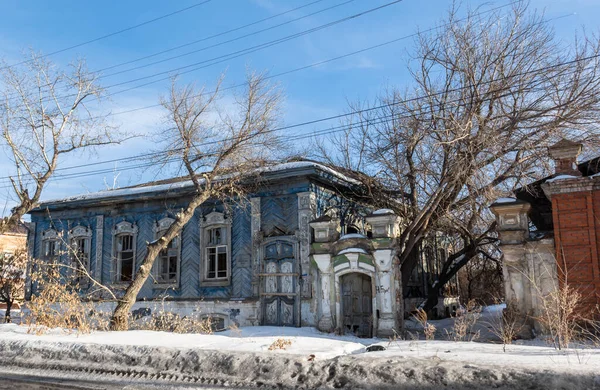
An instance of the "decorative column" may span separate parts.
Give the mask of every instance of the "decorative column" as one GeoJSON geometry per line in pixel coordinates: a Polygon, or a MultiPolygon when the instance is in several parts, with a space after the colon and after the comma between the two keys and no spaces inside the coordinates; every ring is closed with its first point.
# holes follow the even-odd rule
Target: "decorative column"
{"type": "Polygon", "coordinates": [[[320,304],[318,316],[318,321],[317,326],[319,330],[326,332],[331,332],[334,328],[334,322],[331,308],[332,296],[332,290],[331,286],[333,277],[331,263],[331,254],[314,254],[313,258],[319,270],[320,280],[319,300],[320,304]]]}
{"type": "Polygon", "coordinates": [[[395,281],[401,281],[400,275],[395,275],[394,262],[394,238],[397,236],[399,227],[399,218],[390,210],[381,210],[365,217],[366,222],[370,225],[372,230],[373,256],[375,260],[376,272],[376,295],[377,307],[379,316],[376,333],[378,337],[384,337],[393,336],[394,331],[398,332],[402,329],[403,323],[403,301],[401,288],[397,287],[395,281]],[[396,299],[396,293],[400,293],[401,300],[396,299]]]}
{"type": "Polygon", "coordinates": [[[317,299],[318,303],[317,318],[317,326],[319,330],[327,332],[333,331],[336,323],[332,309],[336,302],[335,293],[332,287],[334,280],[331,251],[331,245],[339,236],[337,229],[339,222],[325,215],[308,223],[314,230],[314,243],[312,247],[313,251],[312,257],[318,268],[318,284],[317,299]]]}
{"type": "Polygon", "coordinates": [[[31,275],[33,271],[33,266],[35,251],[36,222],[30,222],[27,226],[28,230],[27,237],[27,253],[28,257],[26,273],[25,290],[25,300],[28,301],[31,299],[32,289],[32,284],[31,275]]]}
{"type": "Polygon", "coordinates": [[[527,253],[526,243],[529,236],[528,219],[528,213],[531,208],[530,203],[510,198],[501,198],[489,207],[496,216],[497,224],[497,230],[503,255],[503,269],[505,296],[506,302],[517,310],[516,316],[520,319],[521,327],[519,337],[528,339],[533,337],[533,322],[532,318],[533,312],[533,300],[530,270],[527,253]]]}
{"type": "Polygon", "coordinates": [[[312,192],[303,192],[297,194],[298,200],[298,233],[300,261],[301,277],[301,297],[304,299],[310,299],[312,296],[312,283],[310,269],[310,228],[309,221],[313,220],[316,206],[315,194],[312,192]]]}
{"type": "Polygon", "coordinates": [[[262,239],[261,228],[261,197],[250,198],[251,206],[251,229],[252,251],[252,292],[253,296],[258,297],[259,295],[259,285],[260,281],[259,277],[260,269],[260,247],[262,239]]]}
{"type": "Polygon", "coordinates": [[[555,165],[555,173],[561,175],[577,176],[582,176],[581,172],[577,169],[577,158],[582,150],[582,144],[568,140],[563,139],[547,149],[551,158],[553,158],[555,165]]]}
{"type": "Polygon", "coordinates": [[[96,220],[95,257],[95,263],[93,272],[92,277],[94,277],[98,282],[102,283],[107,281],[102,281],[102,274],[103,252],[104,223],[104,219],[103,215],[96,216],[96,220]]]}

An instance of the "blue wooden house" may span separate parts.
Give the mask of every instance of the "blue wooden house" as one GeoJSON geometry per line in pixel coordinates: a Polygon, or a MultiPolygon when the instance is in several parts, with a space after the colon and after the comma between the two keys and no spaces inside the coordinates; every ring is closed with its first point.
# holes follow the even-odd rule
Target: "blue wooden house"
{"type": "MultiPolygon", "coordinates": [[[[365,336],[387,336],[400,327],[403,315],[400,279],[392,263],[394,238],[398,233],[399,219],[389,210],[371,211],[349,207],[342,212],[343,194],[359,184],[350,172],[309,161],[296,161],[271,167],[260,174],[260,185],[251,191],[246,201],[235,199],[225,202],[210,201],[203,204],[183,230],[156,259],[152,274],[140,293],[134,309],[145,309],[160,301],[167,311],[183,313],[199,312],[211,316],[225,326],[234,323],[242,325],[315,326],[322,330],[350,332],[365,336]]],[[[173,222],[173,217],[186,203],[193,188],[190,182],[182,178],[83,195],[47,202],[31,212],[30,254],[34,258],[68,264],[74,251],[80,260],[76,266],[84,267],[91,277],[118,293],[123,291],[145,253],[147,243],[152,241],[173,222]]],[[[79,283],[84,294],[94,289],[93,283],[79,283]]],[[[36,292],[36,285],[31,285],[30,294],[36,292]]],[[[111,301],[97,304],[112,306],[111,301]]]]}

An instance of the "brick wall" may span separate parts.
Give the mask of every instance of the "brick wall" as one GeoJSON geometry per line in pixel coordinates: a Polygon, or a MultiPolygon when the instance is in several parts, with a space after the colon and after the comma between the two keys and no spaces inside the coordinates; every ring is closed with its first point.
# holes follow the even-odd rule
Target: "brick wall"
{"type": "Polygon", "coordinates": [[[557,262],[559,274],[559,279],[561,283],[567,282],[570,286],[577,288],[583,296],[584,302],[591,307],[595,307],[600,300],[600,269],[598,265],[600,242],[600,190],[554,194],[552,198],[552,204],[557,262]]]}

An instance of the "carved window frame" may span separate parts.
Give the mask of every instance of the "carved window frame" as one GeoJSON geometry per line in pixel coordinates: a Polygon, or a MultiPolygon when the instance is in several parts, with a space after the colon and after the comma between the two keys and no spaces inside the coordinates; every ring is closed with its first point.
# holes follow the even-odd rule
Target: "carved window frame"
{"type": "Polygon", "coordinates": [[[201,287],[222,286],[227,286],[231,285],[231,277],[232,271],[231,266],[232,262],[231,243],[231,228],[232,220],[225,214],[220,212],[214,211],[200,218],[200,279],[201,287]],[[208,236],[209,229],[225,228],[226,238],[225,242],[227,259],[227,276],[220,278],[209,278],[208,275],[208,236]]]}
{"type": "Polygon", "coordinates": [[[113,266],[113,271],[112,280],[113,284],[122,285],[126,285],[130,283],[130,281],[124,281],[120,280],[121,268],[121,259],[118,258],[117,248],[120,237],[128,235],[132,235],[132,249],[133,253],[132,266],[132,279],[135,274],[136,267],[137,245],[138,226],[133,223],[125,221],[122,221],[113,226],[112,233],[112,250],[111,255],[113,266]]]}
{"type": "MultiPolygon", "coordinates": [[[[85,261],[82,263],[88,276],[90,274],[91,258],[91,240],[93,233],[91,228],[85,226],[77,225],[68,231],[69,247],[69,255],[70,265],[77,268],[80,259],[74,258],[75,255],[79,248],[78,241],[83,240],[85,249],[87,249],[85,261]]],[[[89,281],[86,275],[81,275],[77,276],[76,268],[70,270],[71,275],[75,275],[75,281],[80,284],[85,284],[89,281]]]]}
{"type": "Polygon", "coordinates": [[[55,228],[50,228],[42,232],[41,251],[40,256],[44,263],[49,264],[58,265],[60,258],[60,238],[59,233],[55,228]],[[51,244],[53,249],[53,255],[51,256],[48,254],[51,244]]]}
{"type": "MultiPolygon", "coordinates": [[[[153,284],[158,288],[171,287],[178,287],[180,282],[181,268],[181,253],[182,249],[181,232],[173,239],[177,239],[178,245],[176,249],[177,256],[176,275],[174,281],[161,281],[159,277],[159,266],[161,254],[160,252],[154,262],[152,269],[153,284]]],[[[154,238],[155,240],[161,237],[164,232],[176,221],[172,218],[166,217],[156,222],[156,223],[153,227],[154,238]]]]}

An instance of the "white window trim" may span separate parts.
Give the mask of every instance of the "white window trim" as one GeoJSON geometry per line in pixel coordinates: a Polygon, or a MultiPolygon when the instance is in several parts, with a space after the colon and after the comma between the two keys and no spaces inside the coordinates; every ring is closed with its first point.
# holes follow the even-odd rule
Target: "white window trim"
{"type": "Polygon", "coordinates": [[[56,250],[55,259],[56,259],[55,264],[58,264],[60,261],[60,245],[59,234],[57,230],[51,228],[42,232],[41,251],[40,256],[45,262],[49,260],[45,254],[45,246],[46,242],[54,241],[55,245],[55,252],[56,250]]]}
{"type": "MultiPolygon", "coordinates": [[[[90,274],[91,258],[91,247],[92,229],[84,226],[79,225],[74,227],[68,231],[68,235],[70,247],[70,250],[73,251],[73,247],[74,241],[80,239],[84,239],[88,248],[86,265],[84,264],[85,269],[88,274],[90,274]]],[[[69,259],[72,264],[72,253],[69,253],[69,259]]],[[[73,274],[76,270],[72,270],[73,274]]],[[[85,281],[89,283],[89,280],[85,281]]]]}
{"type": "Polygon", "coordinates": [[[127,285],[131,282],[117,280],[120,274],[121,268],[120,260],[117,257],[117,250],[118,238],[123,235],[133,235],[133,259],[132,272],[135,276],[137,249],[137,241],[138,227],[134,224],[126,221],[122,221],[115,225],[112,230],[112,257],[113,269],[112,282],[116,285],[127,285]]]}
{"type": "MultiPolygon", "coordinates": [[[[159,269],[157,264],[160,256],[160,253],[155,260],[152,270],[153,279],[153,283],[156,288],[161,288],[170,287],[175,288],[179,287],[181,271],[181,256],[182,246],[181,233],[176,236],[177,240],[178,238],[179,245],[177,249],[177,267],[176,278],[175,282],[164,282],[158,280],[159,269]]],[[[176,220],[166,217],[156,222],[156,223],[153,227],[154,239],[158,239],[176,220]]]]}
{"type": "Polygon", "coordinates": [[[213,211],[200,219],[200,273],[200,287],[225,286],[229,286],[231,283],[231,277],[232,271],[231,266],[232,262],[231,239],[231,218],[227,218],[224,213],[213,211]],[[226,238],[227,268],[227,277],[223,278],[207,278],[208,269],[207,240],[206,233],[208,229],[212,229],[214,228],[225,228],[226,232],[226,238]]]}

